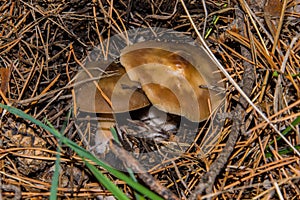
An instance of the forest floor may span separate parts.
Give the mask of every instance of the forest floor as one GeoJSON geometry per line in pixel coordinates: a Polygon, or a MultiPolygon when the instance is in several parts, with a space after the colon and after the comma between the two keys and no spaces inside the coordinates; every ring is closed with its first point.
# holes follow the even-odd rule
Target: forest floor
{"type": "MultiPolygon", "coordinates": [[[[184,199],[208,199],[300,199],[300,193],[300,38],[300,0],[267,1],[261,0],[220,1],[168,0],[86,0],[54,1],[50,0],[14,1],[0,1],[0,73],[1,87],[0,94],[1,104],[16,108],[24,112],[0,108],[1,117],[0,142],[0,199],[12,198],[17,199],[46,199],[51,198],[72,199],[92,199],[116,196],[122,199],[122,194],[118,194],[118,189],[130,199],[156,198],[154,194],[147,193],[147,189],[154,192],[163,198],[184,199]],[[100,160],[119,164],[113,167],[125,174],[118,176],[117,172],[86,155],[84,149],[93,153],[92,144],[86,141],[95,136],[95,127],[90,126],[91,121],[82,122],[80,107],[76,101],[77,90],[76,79],[83,69],[87,59],[95,56],[101,60],[110,57],[115,59],[114,63],[119,64],[120,43],[128,43],[127,31],[144,28],[148,31],[145,37],[160,39],[161,29],[177,31],[201,44],[199,38],[203,37],[206,44],[232,79],[222,73],[224,104],[222,116],[214,115],[197,125],[197,130],[189,128],[195,123],[183,124],[185,134],[179,137],[176,132],[165,131],[160,127],[150,127],[137,113],[126,129],[118,123],[113,130],[120,142],[110,143],[105,155],[96,155],[100,160]],[[175,142],[185,143],[184,150],[169,159],[163,146],[175,142]],[[154,151],[164,159],[160,162],[153,164],[151,157],[143,157],[141,153],[154,151]],[[222,120],[222,126],[214,129],[212,125],[217,120],[222,120]],[[241,87],[249,98],[243,98],[237,86],[241,87]],[[104,182],[100,173],[113,182],[104,182]],[[138,139],[137,134],[144,134],[147,139],[138,139]],[[38,124],[35,120],[41,121],[48,129],[38,124]],[[126,136],[125,132],[133,132],[131,136],[126,136]],[[142,190],[135,183],[145,186],[142,190]],[[111,45],[117,53],[110,51],[111,45]],[[183,142],[178,140],[188,138],[183,142]]],[[[94,101],[87,96],[82,96],[86,103],[94,101]]],[[[178,150],[174,145],[172,151],[178,150]]],[[[143,57],[137,56],[137,61],[143,57]]]]}

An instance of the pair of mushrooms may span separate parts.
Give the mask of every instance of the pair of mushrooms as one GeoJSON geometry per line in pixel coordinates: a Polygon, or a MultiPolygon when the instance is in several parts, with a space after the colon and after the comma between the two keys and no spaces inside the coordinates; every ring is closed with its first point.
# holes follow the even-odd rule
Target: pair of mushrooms
{"type": "MultiPolygon", "coordinates": [[[[76,100],[77,105],[82,111],[87,112],[100,113],[109,120],[99,120],[99,130],[96,136],[96,144],[99,144],[98,152],[104,153],[106,145],[111,138],[110,127],[114,126],[113,114],[136,110],[147,106],[151,104],[160,110],[165,112],[182,116],[193,122],[200,122],[207,119],[212,111],[219,105],[222,99],[220,95],[202,86],[221,86],[220,79],[220,74],[215,72],[217,68],[215,64],[209,57],[203,49],[187,44],[180,44],[164,42],[150,41],[135,44],[127,47],[121,51],[120,62],[124,68],[113,65],[109,65],[105,70],[107,72],[114,72],[114,75],[104,77],[99,80],[98,84],[106,96],[110,99],[112,106],[104,99],[102,94],[97,89],[93,82],[89,82],[85,84],[77,89],[76,100]]],[[[94,75],[100,72],[99,69],[105,68],[107,63],[92,62],[87,65],[87,69],[94,75]]],[[[80,81],[91,78],[84,72],[77,77],[80,81]]]]}

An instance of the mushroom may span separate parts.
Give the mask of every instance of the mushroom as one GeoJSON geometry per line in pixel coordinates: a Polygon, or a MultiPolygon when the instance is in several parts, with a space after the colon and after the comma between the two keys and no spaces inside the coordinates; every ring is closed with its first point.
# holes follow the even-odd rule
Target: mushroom
{"type": "Polygon", "coordinates": [[[183,116],[194,122],[200,122],[207,119],[213,110],[216,109],[222,100],[222,97],[215,92],[200,86],[224,86],[218,82],[222,79],[219,73],[214,73],[217,69],[215,64],[203,49],[187,44],[179,44],[164,42],[152,41],[148,41],[135,44],[127,47],[122,50],[120,59],[121,63],[125,68],[129,78],[133,81],[139,82],[148,98],[154,106],[163,111],[174,114],[183,116]]]}
{"type": "MultiPolygon", "coordinates": [[[[217,69],[216,65],[202,48],[198,48],[188,44],[177,44],[165,42],[149,41],[139,43],[129,46],[122,50],[120,60],[125,69],[108,63],[96,62],[87,63],[87,68],[94,76],[101,76],[98,84],[108,98],[112,103],[111,107],[97,89],[93,82],[88,82],[84,84],[76,89],[76,102],[81,111],[99,113],[100,117],[105,116],[107,120],[100,120],[98,132],[95,137],[97,148],[97,152],[104,153],[108,142],[112,137],[110,130],[114,123],[114,119],[113,114],[131,111],[148,106],[150,102],[157,108],[167,113],[183,116],[193,122],[200,122],[206,120],[213,111],[220,105],[223,96],[214,91],[209,89],[212,86],[225,86],[220,82],[221,78],[220,73],[215,73],[217,69]],[[143,90],[136,90],[141,86],[143,90]]],[[[84,81],[91,78],[83,71],[77,78],[78,81],[84,81]]]]}
{"type": "Polygon", "coordinates": [[[75,87],[76,95],[76,103],[81,111],[95,113],[99,114],[100,119],[98,121],[98,131],[95,137],[96,151],[99,153],[104,153],[107,147],[109,140],[113,138],[110,129],[115,124],[114,115],[115,113],[119,113],[131,111],[148,106],[150,103],[148,99],[142,91],[137,88],[139,88],[139,84],[130,80],[125,73],[125,69],[119,66],[114,63],[110,64],[106,62],[90,62],[86,64],[86,69],[95,77],[100,77],[98,84],[105,95],[110,99],[112,106],[106,101],[93,82],[87,73],[84,71],[78,74],[77,81],[79,85],[75,87]],[[80,82],[86,82],[80,85],[80,82]]]}

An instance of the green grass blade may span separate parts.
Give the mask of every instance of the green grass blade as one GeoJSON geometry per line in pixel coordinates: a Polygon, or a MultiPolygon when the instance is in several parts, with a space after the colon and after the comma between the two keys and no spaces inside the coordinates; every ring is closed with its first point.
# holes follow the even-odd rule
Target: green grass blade
{"type": "MultiPolygon", "coordinates": [[[[293,128],[293,127],[297,126],[300,122],[300,116],[298,116],[291,124],[291,125],[286,128],[282,133],[283,136],[284,134],[284,136],[288,134],[293,128]]],[[[281,137],[277,137],[277,141],[283,138],[281,138],[281,137]]]]}
{"type": "MultiPolygon", "coordinates": [[[[131,168],[127,168],[127,170],[131,178],[136,182],[137,182],[137,180],[135,176],[134,177],[134,173],[132,169],[131,168]]],[[[137,192],[134,192],[135,198],[138,200],[144,200],[146,199],[137,192]]]]}
{"type": "MultiPolygon", "coordinates": [[[[56,200],[57,198],[58,185],[59,181],[60,169],[60,157],[61,159],[60,152],[61,143],[59,140],[59,146],[57,148],[57,152],[56,156],[55,167],[54,172],[52,177],[50,193],[50,200],[56,200]]],[[[66,120],[65,120],[61,130],[61,134],[63,134],[67,126],[67,123],[70,118],[72,111],[71,109],[70,109],[67,115],[67,116],[66,120]]]]}
{"type": "MultiPolygon", "coordinates": [[[[54,129],[52,125],[48,126],[43,123],[40,121],[35,119],[31,116],[16,108],[9,106],[1,104],[0,103],[0,107],[7,110],[7,111],[11,113],[19,116],[23,118],[24,119],[28,120],[54,135],[56,137],[63,143],[75,151],[78,155],[84,159],[88,159],[94,162],[105,169],[110,173],[116,177],[124,181],[130,186],[140,193],[147,197],[151,199],[155,199],[160,200],[163,199],[155,193],[150,190],[142,185],[136,182],[129,177],[123,173],[111,167],[102,161],[97,159],[94,155],[87,151],[83,148],[79,146],[74,142],[65,137],[55,129],[54,129]]],[[[116,191],[121,189],[116,187],[115,186],[116,191]]],[[[98,173],[102,173],[98,170],[97,171],[98,173]]],[[[126,196],[125,193],[124,196],[126,196]]]]}
{"type": "Polygon", "coordinates": [[[50,198],[48,199],[52,200],[56,200],[57,198],[58,184],[59,180],[60,168],[60,142],[58,148],[57,146],[57,151],[55,164],[55,168],[54,173],[52,177],[50,193],[50,198]]]}
{"type": "MultiPolygon", "coordinates": [[[[286,128],[282,133],[283,136],[284,134],[284,136],[288,134],[293,128],[293,127],[297,126],[300,122],[300,116],[298,116],[291,124],[291,125],[286,128]]],[[[282,139],[281,137],[277,137],[276,140],[277,141],[281,140],[282,139]]],[[[275,141],[271,141],[269,145],[275,144],[274,143],[275,141]]],[[[269,150],[269,146],[267,146],[266,150],[269,150]]]]}
{"type": "Polygon", "coordinates": [[[93,174],[97,179],[100,183],[101,182],[104,187],[113,193],[113,194],[117,199],[124,200],[129,200],[129,199],[120,189],[116,190],[116,185],[112,182],[105,176],[101,173],[99,173],[99,170],[93,165],[86,161],[85,162],[86,165],[93,174]]]}
{"type": "MultiPolygon", "coordinates": [[[[289,147],[289,148],[279,150],[278,153],[280,155],[285,155],[291,153],[295,152],[294,151],[293,149],[289,147]]],[[[270,152],[266,152],[268,153],[265,153],[266,158],[274,157],[272,156],[274,155],[270,152]]],[[[295,145],[297,146],[293,146],[298,150],[300,150],[300,145],[295,145]]]]}
{"type": "MultiPolygon", "coordinates": [[[[62,136],[60,136],[62,140],[63,144],[64,143],[74,150],[78,155],[82,157],[90,160],[101,166],[107,170],[110,173],[116,177],[124,181],[129,185],[142,194],[146,196],[151,199],[159,200],[163,199],[155,193],[150,190],[142,185],[136,182],[129,177],[123,173],[113,168],[97,158],[89,152],[87,151],[83,148],[77,145],[77,144],[62,136]]],[[[53,128],[54,129],[52,130],[57,132],[56,134],[60,134],[53,128]]],[[[50,123],[49,125],[51,127],[53,127],[50,123]]]]}

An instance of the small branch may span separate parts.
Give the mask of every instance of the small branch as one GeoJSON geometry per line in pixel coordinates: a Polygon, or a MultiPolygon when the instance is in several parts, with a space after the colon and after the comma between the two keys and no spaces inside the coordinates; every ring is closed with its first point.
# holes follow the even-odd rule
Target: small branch
{"type": "Polygon", "coordinates": [[[136,174],[137,172],[138,177],[145,182],[150,189],[154,191],[165,199],[172,200],[179,200],[179,198],[167,188],[160,184],[152,175],[148,173],[140,163],[131,155],[124,149],[120,147],[112,142],[110,142],[110,148],[113,153],[123,162],[126,167],[131,168],[136,174]]]}
{"type": "MultiPolygon", "coordinates": [[[[231,132],[229,136],[225,146],[219,157],[214,161],[210,167],[209,171],[200,179],[199,184],[195,188],[194,192],[191,194],[190,199],[195,199],[199,196],[204,193],[208,194],[212,193],[213,186],[217,176],[218,176],[226,164],[228,160],[234,149],[234,147],[241,132],[241,128],[243,124],[245,117],[245,110],[248,104],[246,100],[241,96],[239,100],[239,103],[235,109],[232,114],[232,125],[231,132]]],[[[254,70],[254,66],[247,62],[244,62],[243,86],[243,90],[247,96],[250,96],[254,82],[254,76],[255,78],[254,70]]],[[[237,24],[240,29],[240,34],[243,35],[244,33],[243,29],[240,28],[244,26],[244,18],[243,13],[240,12],[238,8],[237,10],[236,8],[237,24]]],[[[250,51],[241,45],[241,54],[250,60],[252,60],[250,51]]]]}

